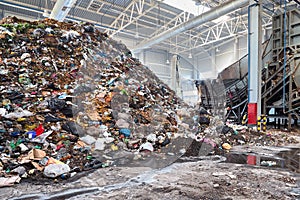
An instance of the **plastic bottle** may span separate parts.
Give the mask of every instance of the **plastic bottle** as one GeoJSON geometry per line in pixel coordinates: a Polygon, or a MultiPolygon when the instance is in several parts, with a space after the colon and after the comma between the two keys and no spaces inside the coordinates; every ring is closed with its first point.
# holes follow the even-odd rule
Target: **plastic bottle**
{"type": "Polygon", "coordinates": [[[45,158],[42,158],[39,162],[40,165],[45,166],[48,164],[49,158],[47,157],[43,157],[45,158]]]}

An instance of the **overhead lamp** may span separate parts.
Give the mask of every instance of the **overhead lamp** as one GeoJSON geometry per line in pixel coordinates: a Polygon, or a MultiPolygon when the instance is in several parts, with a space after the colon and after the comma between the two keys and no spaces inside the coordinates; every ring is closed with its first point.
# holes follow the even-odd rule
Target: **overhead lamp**
{"type": "Polygon", "coordinates": [[[216,51],[216,52],[220,52],[219,48],[217,46],[216,51]]]}
{"type": "Polygon", "coordinates": [[[189,53],[188,58],[191,59],[192,59],[192,55],[193,54],[189,53]]]}
{"type": "Polygon", "coordinates": [[[135,34],[135,38],[138,39],[139,37],[139,33],[137,31],[135,34]]]}
{"type": "Polygon", "coordinates": [[[170,64],[170,62],[168,58],[166,61],[166,64],[170,64]]]}

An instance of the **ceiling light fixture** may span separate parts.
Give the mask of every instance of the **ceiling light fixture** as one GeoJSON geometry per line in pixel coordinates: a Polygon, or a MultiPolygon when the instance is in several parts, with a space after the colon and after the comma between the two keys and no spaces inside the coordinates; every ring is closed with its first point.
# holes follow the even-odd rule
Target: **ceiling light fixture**
{"type": "Polygon", "coordinates": [[[137,31],[135,34],[135,38],[138,39],[139,37],[139,33],[137,31]]]}

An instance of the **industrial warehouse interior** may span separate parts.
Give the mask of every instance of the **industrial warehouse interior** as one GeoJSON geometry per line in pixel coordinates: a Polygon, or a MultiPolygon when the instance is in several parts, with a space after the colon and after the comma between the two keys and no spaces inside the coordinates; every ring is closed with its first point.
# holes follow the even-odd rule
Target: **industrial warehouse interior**
{"type": "Polygon", "coordinates": [[[0,174],[0,199],[198,199],[221,200],[238,199],[300,199],[300,0],[43,0],[0,0],[0,7],[0,174]]]}

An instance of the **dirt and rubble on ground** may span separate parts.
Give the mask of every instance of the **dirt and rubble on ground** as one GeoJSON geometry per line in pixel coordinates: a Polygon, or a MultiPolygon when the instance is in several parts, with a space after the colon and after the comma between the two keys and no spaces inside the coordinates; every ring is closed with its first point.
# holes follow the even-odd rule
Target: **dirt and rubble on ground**
{"type": "Polygon", "coordinates": [[[111,167],[97,170],[70,182],[66,181],[56,184],[35,184],[26,182],[11,187],[1,188],[0,199],[105,199],[188,199],[214,200],[223,199],[233,200],[248,199],[289,199],[294,200],[300,197],[300,177],[286,170],[273,170],[256,166],[247,166],[238,164],[224,163],[220,163],[220,158],[211,156],[213,157],[203,157],[201,161],[184,163],[176,163],[162,169],[158,169],[154,170],[146,167],[111,167]]]}
{"type": "Polygon", "coordinates": [[[223,119],[201,108],[194,108],[187,105],[165,84],[161,81],[145,66],[132,56],[126,46],[113,40],[95,28],[93,24],[86,23],[60,22],[49,19],[32,22],[21,20],[14,17],[8,17],[0,21],[0,84],[0,154],[0,187],[11,186],[23,180],[38,184],[56,183],[68,179],[79,177],[87,171],[119,165],[142,166],[161,168],[174,162],[182,155],[191,156],[194,152],[212,154],[219,154],[229,150],[236,145],[280,145],[300,142],[289,134],[280,134],[258,133],[244,126],[224,124],[223,119]]]}

